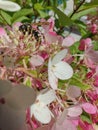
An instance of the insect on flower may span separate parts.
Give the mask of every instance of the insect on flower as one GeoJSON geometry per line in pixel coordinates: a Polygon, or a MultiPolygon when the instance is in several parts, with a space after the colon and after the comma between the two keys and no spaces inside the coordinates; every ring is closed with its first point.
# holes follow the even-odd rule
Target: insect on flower
{"type": "Polygon", "coordinates": [[[46,24],[46,22],[40,22],[42,23],[38,22],[40,23],[32,23],[34,24],[27,23],[23,23],[23,24],[19,26],[19,31],[23,33],[23,35],[27,35],[25,34],[30,35],[33,37],[34,37],[34,39],[38,42],[39,42],[43,39],[43,35],[39,29],[38,28],[36,29],[32,27],[32,25],[36,26],[34,25],[40,26],[38,25],[46,24]]]}

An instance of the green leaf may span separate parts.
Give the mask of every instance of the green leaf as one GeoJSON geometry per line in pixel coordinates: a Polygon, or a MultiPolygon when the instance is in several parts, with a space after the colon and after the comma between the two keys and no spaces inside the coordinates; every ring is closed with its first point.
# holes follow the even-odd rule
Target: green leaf
{"type": "Polygon", "coordinates": [[[32,1],[32,5],[33,4],[37,3],[37,0],[30,0],[32,1]]]}
{"type": "Polygon", "coordinates": [[[98,51],[98,41],[94,41],[93,43],[94,47],[94,50],[98,51]]]}
{"type": "Polygon", "coordinates": [[[37,71],[35,70],[29,70],[28,73],[29,74],[33,76],[33,77],[37,77],[37,71]]]}
{"type": "Polygon", "coordinates": [[[48,16],[47,12],[46,14],[45,11],[41,10],[37,10],[41,17],[42,18],[44,18],[48,16]]]}
{"type": "Polygon", "coordinates": [[[59,80],[58,83],[58,88],[66,90],[65,89],[66,86],[64,85],[68,83],[68,81],[66,80],[59,80]]]}
{"type": "Polygon", "coordinates": [[[72,46],[71,45],[69,49],[70,49],[71,54],[75,54],[80,52],[78,48],[80,43],[78,42],[74,43],[72,46]]]}
{"type": "Polygon", "coordinates": [[[29,20],[29,18],[25,16],[21,16],[23,17],[20,17],[13,22],[13,23],[21,21],[19,22],[21,22],[25,20],[29,20]]]}
{"type": "Polygon", "coordinates": [[[2,20],[9,24],[10,26],[11,24],[11,16],[7,13],[1,10],[0,12],[1,14],[2,20]]]}
{"type": "Polygon", "coordinates": [[[86,35],[88,30],[87,31],[87,26],[82,22],[80,20],[76,20],[75,23],[79,29],[79,33],[80,31],[82,36],[86,35]]]}
{"type": "Polygon", "coordinates": [[[69,83],[70,85],[74,85],[78,87],[82,90],[86,90],[91,88],[91,86],[89,86],[89,85],[84,83],[80,78],[74,75],[70,80],[69,83]]]}
{"type": "Polygon", "coordinates": [[[39,10],[43,10],[44,9],[40,3],[36,3],[34,6],[34,9],[39,10]]]}
{"type": "Polygon", "coordinates": [[[83,6],[93,8],[95,7],[98,7],[98,0],[95,0],[89,3],[87,3],[83,6]]]}
{"type": "Polygon", "coordinates": [[[33,13],[32,9],[23,9],[15,13],[14,14],[12,18],[12,22],[17,21],[17,19],[19,19],[24,16],[31,14],[33,14],[33,13]]]}
{"type": "Polygon", "coordinates": [[[75,20],[76,20],[81,17],[90,13],[96,11],[96,8],[87,8],[85,9],[84,9],[74,14],[72,18],[70,19],[75,20]]]}
{"type": "Polygon", "coordinates": [[[83,121],[88,122],[90,125],[92,122],[89,116],[83,115],[81,115],[82,122],[83,121]]]}
{"type": "Polygon", "coordinates": [[[49,17],[48,16],[47,12],[46,14],[46,9],[42,7],[43,6],[39,3],[37,3],[34,5],[34,9],[37,10],[37,11],[40,15],[41,18],[49,17]]]}
{"type": "Polygon", "coordinates": [[[73,24],[73,21],[60,10],[58,8],[54,7],[52,7],[52,8],[57,15],[58,17],[59,23],[60,21],[61,26],[68,26],[73,24]]]}
{"type": "Polygon", "coordinates": [[[4,22],[1,16],[0,17],[0,23],[4,23],[4,22]]]}
{"type": "Polygon", "coordinates": [[[25,85],[31,87],[32,85],[31,78],[29,77],[28,76],[24,82],[25,85]]]}

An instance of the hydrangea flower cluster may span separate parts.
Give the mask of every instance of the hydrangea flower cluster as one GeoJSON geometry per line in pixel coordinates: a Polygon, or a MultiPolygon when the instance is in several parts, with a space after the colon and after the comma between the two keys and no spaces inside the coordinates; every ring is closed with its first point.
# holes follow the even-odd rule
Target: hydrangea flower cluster
{"type": "Polygon", "coordinates": [[[75,130],[79,129],[88,130],[95,130],[96,125],[98,121],[98,102],[97,104],[98,96],[98,51],[94,50],[93,41],[89,37],[85,39],[81,39],[79,42],[75,42],[75,38],[71,36],[64,37],[57,34],[54,30],[54,21],[51,17],[48,21],[42,20],[42,23],[32,24],[31,28],[27,29],[23,28],[20,32],[19,27],[24,24],[20,23],[16,23],[11,27],[8,26],[4,28],[0,26],[0,113],[2,113],[0,120],[0,130],[7,130],[11,129],[16,130],[62,130],[75,130]],[[8,121],[9,117],[11,120],[8,121]]]}

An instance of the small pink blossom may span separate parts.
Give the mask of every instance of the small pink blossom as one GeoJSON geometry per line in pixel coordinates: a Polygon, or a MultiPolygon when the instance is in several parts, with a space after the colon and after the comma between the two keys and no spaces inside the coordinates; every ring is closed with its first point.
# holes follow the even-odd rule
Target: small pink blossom
{"type": "Polygon", "coordinates": [[[91,46],[92,46],[92,42],[90,38],[85,38],[87,39],[83,39],[80,41],[79,50],[83,51],[87,48],[91,46]]]}
{"type": "Polygon", "coordinates": [[[96,24],[92,24],[90,29],[93,34],[97,33],[97,30],[98,28],[96,24]]]}

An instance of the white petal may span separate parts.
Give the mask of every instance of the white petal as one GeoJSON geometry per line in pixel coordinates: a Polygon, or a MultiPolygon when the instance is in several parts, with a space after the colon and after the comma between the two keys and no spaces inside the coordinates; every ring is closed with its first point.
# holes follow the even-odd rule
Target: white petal
{"type": "Polygon", "coordinates": [[[71,78],[73,74],[73,70],[72,67],[67,63],[62,61],[58,63],[54,66],[53,70],[53,74],[54,73],[56,77],[63,80],[71,78]]]}
{"type": "Polygon", "coordinates": [[[16,85],[15,87],[14,85],[10,93],[9,92],[7,96],[6,94],[5,100],[6,99],[7,104],[12,107],[12,108],[22,110],[20,109],[25,109],[34,103],[34,102],[36,98],[36,93],[33,88],[28,87],[23,85],[16,85]]]}
{"type": "Polygon", "coordinates": [[[0,97],[4,96],[5,95],[11,91],[12,87],[11,83],[9,81],[5,80],[0,80],[0,97]]]}
{"type": "Polygon", "coordinates": [[[81,115],[82,113],[82,108],[78,106],[76,106],[68,108],[68,115],[71,117],[76,117],[81,115]]]}
{"type": "Polygon", "coordinates": [[[41,56],[37,55],[33,55],[30,60],[30,63],[35,66],[39,66],[43,64],[44,60],[41,56]]]}
{"type": "Polygon", "coordinates": [[[8,1],[4,0],[6,1],[0,0],[0,9],[6,10],[7,11],[11,11],[12,12],[20,10],[21,8],[18,4],[14,2],[8,1]]]}
{"type": "Polygon", "coordinates": [[[69,50],[65,49],[63,50],[62,50],[55,55],[52,60],[52,64],[55,64],[59,62],[63,59],[64,59],[68,51],[69,50]]]}
{"type": "Polygon", "coordinates": [[[58,80],[54,74],[52,70],[51,59],[49,59],[48,68],[48,78],[50,86],[55,90],[57,89],[58,80]]]}
{"type": "MultiPolygon", "coordinates": [[[[0,129],[5,130],[19,130],[26,125],[25,124],[26,115],[25,111],[17,111],[13,109],[10,107],[5,103],[6,104],[0,104],[0,129]]],[[[24,130],[26,130],[25,127],[24,130]]]]}
{"type": "Polygon", "coordinates": [[[46,124],[50,122],[51,120],[51,112],[47,106],[46,106],[42,103],[38,103],[40,102],[36,103],[35,104],[31,106],[31,116],[33,114],[36,119],[40,122],[44,124],[46,124]]]}
{"type": "Polygon", "coordinates": [[[42,102],[46,105],[50,104],[52,102],[56,99],[56,95],[54,90],[50,89],[52,90],[50,90],[43,94],[38,95],[38,98],[36,98],[40,101],[38,102],[42,102]]]}
{"type": "Polygon", "coordinates": [[[81,39],[81,35],[77,34],[73,32],[74,33],[70,33],[70,35],[68,35],[74,37],[75,41],[75,42],[80,40],[81,39]]]}

